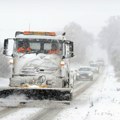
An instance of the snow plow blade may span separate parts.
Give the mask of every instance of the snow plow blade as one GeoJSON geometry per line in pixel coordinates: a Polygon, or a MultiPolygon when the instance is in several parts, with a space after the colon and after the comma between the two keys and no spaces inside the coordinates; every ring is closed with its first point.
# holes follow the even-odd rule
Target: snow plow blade
{"type": "Polygon", "coordinates": [[[22,88],[8,88],[6,89],[0,89],[0,98],[5,98],[11,95],[25,95],[28,101],[29,100],[50,100],[65,101],[71,101],[72,97],[71,89],[65,88],[55,89],[57,88],[46,88],[38,89],[34,88],[30,89],[22,88]]]}

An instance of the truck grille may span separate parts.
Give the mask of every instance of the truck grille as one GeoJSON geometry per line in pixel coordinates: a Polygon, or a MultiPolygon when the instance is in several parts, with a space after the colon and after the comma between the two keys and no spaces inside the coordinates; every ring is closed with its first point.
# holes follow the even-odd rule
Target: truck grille
{"type": "Polygon", "coordinates": [[[36,68],[30,67],[26,67],[22,69],[21,72],[25,74],[35,74],[43,72],[46,73],[51,73],[56,71],[57,70],[59,69],[53,68],[43,68],[45,69],[41,68],[36,68]]]}

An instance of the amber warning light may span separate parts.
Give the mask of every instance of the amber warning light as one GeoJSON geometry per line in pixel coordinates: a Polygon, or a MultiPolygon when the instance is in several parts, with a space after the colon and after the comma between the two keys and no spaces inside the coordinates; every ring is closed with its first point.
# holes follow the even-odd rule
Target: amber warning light
{"type": "Polygon", "coordinates": [[[38,32],[28,31],[24,31],[23,34],[26,35],[39,35],[52,36],[56,36],[56,33],[54,32],[38,32]]]}

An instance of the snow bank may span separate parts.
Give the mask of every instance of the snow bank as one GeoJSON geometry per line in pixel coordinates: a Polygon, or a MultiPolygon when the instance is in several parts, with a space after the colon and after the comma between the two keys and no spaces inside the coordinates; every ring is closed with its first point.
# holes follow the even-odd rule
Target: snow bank
{"type": "Polygon", "coordinates": [[[115,75],[112,67],[109,67],[107,74],[107,77],[105,83],[104,83],[102,88],[96,91],[96,92],[93,96],[92,103],[93,101],[93,105],[92,107],[89,111],[89,114],[87,118],[85,119],[88,120],[94,120],[92,119],[97,120],[119,120],[120,118],[120,93],[119,89],[120,87],[120,83],[118,83],[116,77],[115,79],[115,75]]]}
{"type": "Polygon", "coordinates": [[[54,120],[79,120],[77,119],[82,120],[119,120],[120,118],[120,83],[118,83],[116,78],[115,77],[114,70],[112,66],[109,66],[105,71],[103,77],[101,75],[99,80],[87,90],[77,98],[77,103],[74,103],[71,107],[64,110],[57,116],[56,116],[54,120]]]}
{"type": "Polygon", "coordinates": [[[9,78],[0,78],[0,87],[8,87],[9,85],[9,78]]]}
{"type": "Polygon", "coordinates": [[[43,109],[33,108],[23,108],[21,109],[17,110],[19,111],[15,110],[17,111],[12,113],[11,114],[6,116],[6,117],[0,119],[1,120],[17,120],[15,119],[20,120],[27,120],[28,118],[28,120],[37,112],[39,112],[43,109]]]}
{"type": "Polygon", "coordinates": [[[26,102],[26,96],[21,94],[22,95],[11,95],[5,98],[0,98],[0,105],[1,107],[10,106],[19,106],[19,103],[22,102],[26,102]]]}

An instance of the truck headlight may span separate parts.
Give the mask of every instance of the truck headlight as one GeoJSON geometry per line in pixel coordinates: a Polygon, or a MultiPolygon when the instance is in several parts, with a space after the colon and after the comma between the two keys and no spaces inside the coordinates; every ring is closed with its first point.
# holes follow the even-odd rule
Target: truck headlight
{"type": "Polygon", "coordinates": [[[79,76],[81,74],[77,73],[76,75],[79,76]]]}
{"type": "Polygon", "coordinates": [[[90,73],[87,75],[92,76],[92,73],[90,73]]]}
{"type": "Polygon", "coordinates": [[[60,66],[63,67],[64,67],[65,63],[64,61],[61,61],[60,66]]]}
{"type": "Polygon", "coordinates": [[[11,59],[13,58],[9,59],[8,63],[11,64],[13,64],[13,59],[11,59]]]}

